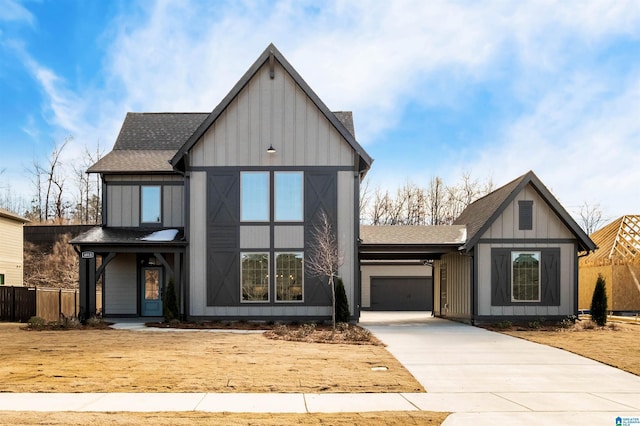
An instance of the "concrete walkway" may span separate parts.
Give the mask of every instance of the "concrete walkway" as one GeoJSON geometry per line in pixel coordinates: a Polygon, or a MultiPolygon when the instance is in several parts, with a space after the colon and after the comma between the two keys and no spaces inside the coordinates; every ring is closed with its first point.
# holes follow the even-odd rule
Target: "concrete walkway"
{"type": "MultiPolygon", "coordinates": [[[[0,410],[25,411],[179,411],[296,413],[319,412],[405,411],[420,410],[453,412],[444,422],[444,426],[469,425],[616,425],[616,417],[626,418],[628,424],[640,424],[640,377],[624,372],[567,352],[481,329],[435,318],[423,313],[382,313],[364,312],[360,322],[388,345],[387,349],[403,364],[429,393],[357,394],[297,394],[169,393],[0,393],[0,410]]],[[[117,327],[133,330],[145,329],[139,323],[123,323],[117,327]]]]}
{"type": "Polygon", "coordinates": [[[421,410],[454,412],[445,422],[445,426],[460,425],[616,425],[616,417],[640,419],[640,377],[561,350],[469,326],[416,313],[378,313],[366,312],[361,322],[387,345],[387,349],[403,364],[429,393],[411,396],[411,401],[421,410]]]}

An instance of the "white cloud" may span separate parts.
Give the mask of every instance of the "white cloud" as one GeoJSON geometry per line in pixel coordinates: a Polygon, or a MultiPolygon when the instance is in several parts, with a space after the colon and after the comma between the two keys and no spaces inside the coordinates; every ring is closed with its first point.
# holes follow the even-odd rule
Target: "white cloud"
{"type": "Polygon", "coordinates": [[[19,2],[12,0],[0,0],[0,21],[5,21],[24,22],[32,25],[35,20],[32,14],[23,6],[19,2]]]}

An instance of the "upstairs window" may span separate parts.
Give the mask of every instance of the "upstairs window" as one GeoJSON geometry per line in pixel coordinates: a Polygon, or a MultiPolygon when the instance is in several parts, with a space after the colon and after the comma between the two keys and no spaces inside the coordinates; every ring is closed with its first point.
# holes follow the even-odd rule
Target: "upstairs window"
{"type": "Polygon", "coordinates": [[[264,222],[269,221],[269,172],[241,172],[241,221],[249,221],[264,222]]]}
{"type": "Polygon", "coordinates": [[[533,201],[529,200],[522,200],[518,201],[519,211],[519,230],[533,230],[533,201]]]}
{"type": "Polygon", "coordinates": [[[540,265],[541,253],[536,251],[528,252],[521,252],[515,251],[511,253],[512,257],[512,302],[540,302],[540,265]]]}
{"type": "Polygon", "coordinates": [[[275,221],[303,221],[303,172],[275,172],[275,221]]]}
{"type": "Polygon", "coordinates": [[[141,223],[161,223],[161,186],[141,186],[141,223]]]}

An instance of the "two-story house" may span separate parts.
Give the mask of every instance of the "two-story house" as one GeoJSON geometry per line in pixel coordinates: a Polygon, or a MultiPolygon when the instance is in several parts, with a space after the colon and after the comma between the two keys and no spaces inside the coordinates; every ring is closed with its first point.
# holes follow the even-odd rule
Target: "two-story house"
{"type": "Polygon", "coordinates": [[[311,233],[322,211],[329,217],[345,260],[340,269],[354,318],[359,314],[358,218],[360,182],[373,161],[354,138],[352,115],[348,112],[331,112],[274,45],[270,45],[211,113],[128,113],[112,151],[87,171],[101,174],[103,185],[103,224],[72,240],[80,255],[80,294],[82,315],[93,315],[96,305],[96,285],[101,277],[104,316],[162,316],[162,293],[171,279],[176,286],[181,312],[185,318],[250,319],[325,319],[331,316],[331,292],[325,277],[313,276],[304,266],[312,242],[311,233]]]}

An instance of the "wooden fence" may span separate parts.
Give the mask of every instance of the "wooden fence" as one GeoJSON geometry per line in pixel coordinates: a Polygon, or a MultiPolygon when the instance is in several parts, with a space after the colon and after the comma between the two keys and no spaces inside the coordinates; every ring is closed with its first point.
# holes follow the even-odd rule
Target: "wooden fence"
{"type": "MultiPolygon", "coordinates": [[[[7,321],[27,322],[32,316],[40,317],[48,321],[54,321],[60,319],[61,315],[68,317],[77,317],[79,309],[79,299],[78,290],[45,288],[25,287],[0,286],[0,320],[7,321]]],[[[100,311],[102,307],[102,296],[99,290],[96,295],[97,309],[100,311]]]]}

